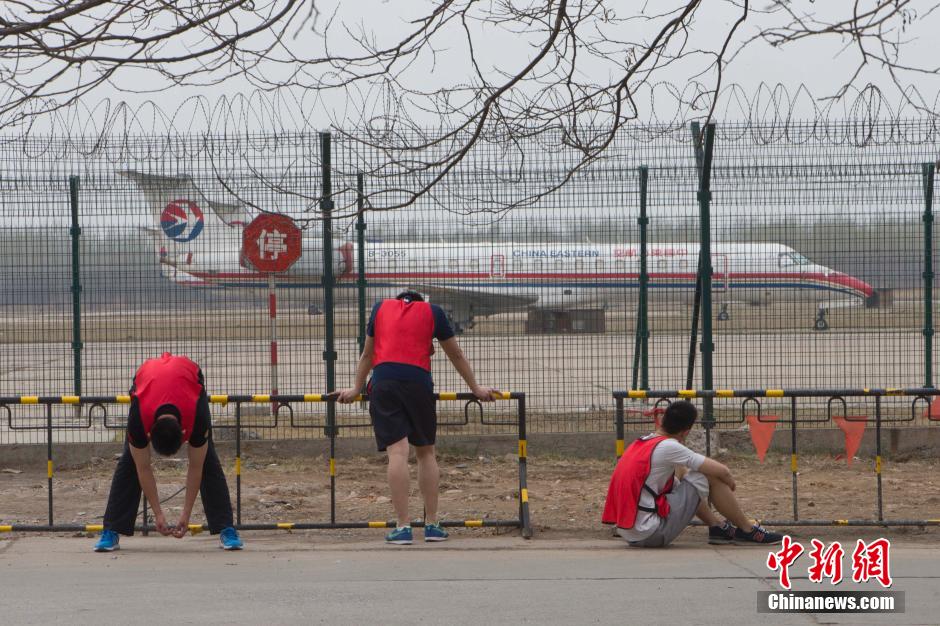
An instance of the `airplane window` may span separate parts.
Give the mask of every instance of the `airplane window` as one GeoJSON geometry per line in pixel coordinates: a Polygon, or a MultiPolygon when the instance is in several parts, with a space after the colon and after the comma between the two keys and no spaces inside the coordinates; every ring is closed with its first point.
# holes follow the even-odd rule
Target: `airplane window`
{"type": "Polygon", "coordinates": [[[781,252],[778,256],[779,267],[783,268],[786,267],[813,264],[807,257],[795,252],[781,252]]]}

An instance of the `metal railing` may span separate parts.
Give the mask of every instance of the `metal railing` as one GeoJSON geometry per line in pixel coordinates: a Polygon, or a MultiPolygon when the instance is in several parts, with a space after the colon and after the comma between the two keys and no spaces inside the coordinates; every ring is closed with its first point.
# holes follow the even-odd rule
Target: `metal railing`
{"type": "Polygon", "coordinates": [[[655,423],[656,416],[674,399],[741,399],[739,411],[728,417],[719,416],[702,423],[705,433],[707,455],[711,454],[711,432],[716,426],[745,423],[747,415],[754,415],[759,422],[773,422],[790,427],[790,455],[792,519],[762,520],[764,524],[782,526],[929,526],[940,525],[940,519],[884,519],[882,472],[884,464],[882,444],[882,428],[884,424],[910,422],[918,419],[919,406],[924,405],[926,420],[931,423],[940,421],[930,410],[930,398],[940,396],[940,388],[916,388],[808,389],[629,390],[612,392],[616,407],[616,454],[618,458],[624,453],[625,424],[650,426],[655,423]],[[798,492],[798,453],[797,432],[802,425],[832,422],[837,417],[849,422],[868,421],[848,415],[846,399],[855,397],[872,398],[874,402],[875,443],[874,473],[877,492],[877,519],[844,519],[822,520],[800,519],[798,492]],[[787,398],[789,418],[769,419],[764,415],[760,398],[787,398]],[[910,413],[885,415],[882,402],[885,397],[911,397],[910,413]],[[625,403],[627,399],[639,400],[656,399],[653,407],[638,418],[627,418],[625,403]],[[799,400],[809,398],[826,398],[825,409],[821,414],[800,415],[799,400]]]}
{"type": "MultiPolygon", "coordinates": [[[[294,405],[308,403],[322,403],[335,404],[335,398],[324,394],[308,394],[284,395],[257,394],[247,395],[209,394],[209,403],[217,405],[235,405],[235,422],[229,425],[213,425],[213,429],[233,429],[235,433],[235,517],[237,528],[244,530],[371,528],[395,527],[395,521],[343,521],[337,519],[336,502],[336,439],[342,428],[359,428],[370,425],[369,421],[337,423],[335,411],[328,411],[324,424],[301,424],[294,421],[294,405]],[[329,441],[330,510],[329,521],[313,522],[244,523],[242,517],[242,429],[242,407],[245,403],[273,405],[275,423],[283,410],[289,414],[290,428],[321,428],[329,441]]],[[[110,396],[18,396],[0,397],[0,414],[6,412],[6,421],[10,429],[44,430],[46,434],[47,472],[48,525],[0,524],[0,532],[41,531],[100,531],[102,524],[55,524],[54,497],[53,431],[90,427],[98,417],[105,428],[119,430],[126,424],[109,422],[106,406],[113,404],[130,404],[130,395],[110,396]],[[45,425],[17,425],[10,405],[44,405],[46,412],[45,425]],[[82,423],[54,424],[53,407],[58,405],[90,406],[82,423]]],[[[515,426],[518,437],[518,488],[519,511],[516,519],[488,519],[483,517],[458,521],[441,521],[444,527],[518,527],[525,538],[532,537],[528,498],[527,477],[526,398],[522,392],[501,392],[500,400],[516,401],[516,419],[486,419],[481,408],[478,415],[483,426],[515,426]]],[[[444,392],[435,394],[438,401],[465,401],[463,420],[438,420],[438,426],[462,426],[470,423],[471,407],[480,403],[473,394],[444,392]]],[[[147,506],[145,498],[139,531],[148,532],[154,528],[148,524],[147,506]]],[[[207,528],[203,525],[191,525],[191,530],[198,532],[207,528]]],[[[368,401],[368,395],[360,395],[357,400],[368,401]]]]}

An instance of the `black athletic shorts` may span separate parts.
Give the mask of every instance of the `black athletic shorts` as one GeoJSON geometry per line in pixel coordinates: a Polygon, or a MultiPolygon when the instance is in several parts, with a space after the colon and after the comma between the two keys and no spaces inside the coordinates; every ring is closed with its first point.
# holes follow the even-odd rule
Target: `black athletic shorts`
{"type": "Polygon", "coordinates": [[[407,437],[410,444],[417,446],[433,445],[435,443],[437,422],[435,394],[428,389],[426,385],[418,382],[389,379],[378,381],[372,384],[369,391],[369,409],[377,444],[378,451],[385,451],[387,446],[407,437]]]}

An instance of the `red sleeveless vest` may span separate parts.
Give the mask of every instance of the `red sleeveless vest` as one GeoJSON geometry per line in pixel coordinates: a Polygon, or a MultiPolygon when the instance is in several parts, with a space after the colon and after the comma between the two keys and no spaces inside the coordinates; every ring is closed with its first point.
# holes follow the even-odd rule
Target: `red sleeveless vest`
{"type": "Polygon", "coordinates": [[[620,458],[612,476],[601,521],[606,524],[614,524],[618,527],[628,529],[633,528],[638,510],[655,513],[664,518],[668,516],[670,509],[666,496],[673,488],[674,476],[669,478],[661,493],[656,493],[646,482],[651,472],[651,457],[657,445],[669,437],[661,436],[649,436],[635,440],[620,458]],[[656,508],[643,507],[639,503],[643,489],[655,497],[656,508]]]}
{"type": "Polygon", "coordinates": [[[199,368],[194,362],[184,356],[175,356],[166,351],[160,358],[150,359],[144,362],[137,371],[134,380],[135,389],[132,395],[137,399],[144,431],[149,434],[156,418],[155,412],[164,404],[171,404],[178,409],[183,433],[183,441],[188,443],[194,426],[197,402],[204,388],[199,381],[199,368]]]}
{"type": "Polygon", "coordinates": [[[372,367],[388,362],[417,366],[427,371],[431,370],[431,346],[434,333],[434,317],[429,302],[406,302],[402,300],[384,300],[377,311],[374,322],[374,350],[372,367]]]}

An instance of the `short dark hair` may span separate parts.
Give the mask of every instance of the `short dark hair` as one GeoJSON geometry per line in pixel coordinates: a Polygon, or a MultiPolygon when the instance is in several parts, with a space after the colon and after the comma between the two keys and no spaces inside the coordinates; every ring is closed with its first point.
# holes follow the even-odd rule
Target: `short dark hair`
{"type": "Polygon", "coordinates": [[[415,291],[411,290],[405,290],[399,294],[396,298],[398,300],[403,300],[407,302],[423,302],[424,300],[423,296],[419,293],[415,291]]]}
{"type": "Polygon", "coordinates": [[[671,403],[664,412],[661,424],[664,431],[669,434],[678,434],[683,431],[690,429],[694,424],[698,416],[698,410],[692,403],[684,400],[678,400],[671,403]]]}
{"type": "Polygon", "coordinates": [[[183,436],[182,428],[178,416],[171,411],[161,411],[163,407],[156,412],[156,418],[150,432],[151,438],[151,443],[155,451],[164,456],[170,456],[176,453],[180,448],[182,444],[183,436]],[[172,416],[172,419],[160,419],[167,415],[172,416]]]}

